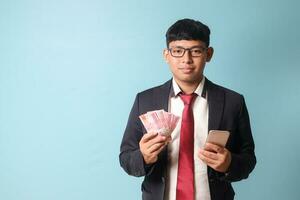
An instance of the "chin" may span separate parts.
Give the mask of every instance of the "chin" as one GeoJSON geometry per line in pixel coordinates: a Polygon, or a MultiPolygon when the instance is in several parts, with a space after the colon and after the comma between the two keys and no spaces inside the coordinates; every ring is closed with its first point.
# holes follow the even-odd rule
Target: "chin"
{"type": "Polygon", "coordinates": [[[199,82],[198,79],[192,79],[182,78],[184,79],[180,79],[180,81],[186,83],[191,84],[195,84],[193,83],[199,82]]]}
{"type": "Polygon", "coordinates": [[[181,81],[189,83],[197,83],[201,81],[202,80],[202,76],[200,77],[182,77],[181,81]]]}

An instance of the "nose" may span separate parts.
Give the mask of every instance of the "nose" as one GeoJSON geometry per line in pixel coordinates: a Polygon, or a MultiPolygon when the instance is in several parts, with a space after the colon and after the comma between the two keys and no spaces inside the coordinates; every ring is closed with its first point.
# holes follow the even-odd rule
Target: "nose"
{"type": "Polygon", "coordinates": [[[193,62],[192,57],[190,50],[186,50],[182,58],[182,61],[185,63],[192,63],[193,62]]]}

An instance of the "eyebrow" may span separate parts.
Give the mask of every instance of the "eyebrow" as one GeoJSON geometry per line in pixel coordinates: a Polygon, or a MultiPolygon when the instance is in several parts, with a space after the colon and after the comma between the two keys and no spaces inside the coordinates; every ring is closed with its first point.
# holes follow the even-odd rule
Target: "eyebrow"
{"type": "Polygon", "coordinates": [[[199,45],[196,45],[188,48],[186,48],[182,46],[175,46],[170,48],[182,48],[186,49],[199,48],[207,48],[199,45]]]}

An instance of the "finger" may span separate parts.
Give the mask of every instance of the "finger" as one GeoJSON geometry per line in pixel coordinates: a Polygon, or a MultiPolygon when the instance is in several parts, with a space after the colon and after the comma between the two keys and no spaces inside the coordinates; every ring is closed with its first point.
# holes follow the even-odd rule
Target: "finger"
{"type": "Polygon", "coordinates": [[[172,137],[170,136],[166,136],[165,143],[166,145],[172,141],[172,137]]]}
{"type": "Polygon", "coordinates": [[[209,158],[213,160],[218,160],[219,158],[218,154],[210,151],[200,149],[199,152],[204,155],[204,156],[209,158]]]}
{"type": "Polygon", "coordinates": [[[215,165],[218,163],[216,161],[205,156],[201,153],[199,151],[198,157],[204,162],[208,165],[211,166],[215,165]]]}
{"type": "Polygon", "coordinates": [[[226,148],[222,148],[222,150],[218,153],[224,154],[229,153],[229,150],[226,148]]]}
{"type": "Polygon", "coordinates": [[[223,147],[220,146],[215,144],[210,143],[206,143],[205,146],[205,150],[217,152],[221,152],[223,148],[223,147]]]}
{"type": "Polygon", "coordinates": [[[152,146],[148,148],[148,152],[151,153],[155,152],[156,151],[162,147],[166,146],[165,145],[165,143],[163,142],[159,142],[161,143],[156,143],[152,145],[152,146]]]}
{"type": "Polygon", "coordinates": [[[171,142],[172,140],[172,138],[170,134],[167,138],[167,142],[171,142]]]}
{"type": "Polygon", "coordinates": [[[148,143],[147,146],[149,147],[157,143],[166,143],[167,139],[167,137],[166,136],[162,136],[158,134],[158,135],[147,142],[148,143]]]}
{"type": "Polygon", "coordinates": [[[152,153],[155,157],[156,156],[164,149],[165,145],[162,146],[157,150],[152,153]]]}
{"type": "Polygon", "coordinates": [[[141,140],[141,142],[145,143],[152,139],[156,137],[158,133],[152,132],[151,132],[144,134],[144,135],[141,140]]]}

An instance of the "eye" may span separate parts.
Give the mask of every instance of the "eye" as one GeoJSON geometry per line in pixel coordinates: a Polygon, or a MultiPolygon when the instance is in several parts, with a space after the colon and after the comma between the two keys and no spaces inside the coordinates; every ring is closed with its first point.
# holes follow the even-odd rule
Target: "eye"
{"type": "Polygon", "coordinates": [[[172,53],[176,54],[180,54],[183,53],[184,50],[183,49],[175,48],[177,49],[172,49],[172,53]]]}
{"type": "Polygon", "coordinates": [[[201,54],[202,53],[202,49],[192,49],[191,52],[197,54],[201,54]]]}

